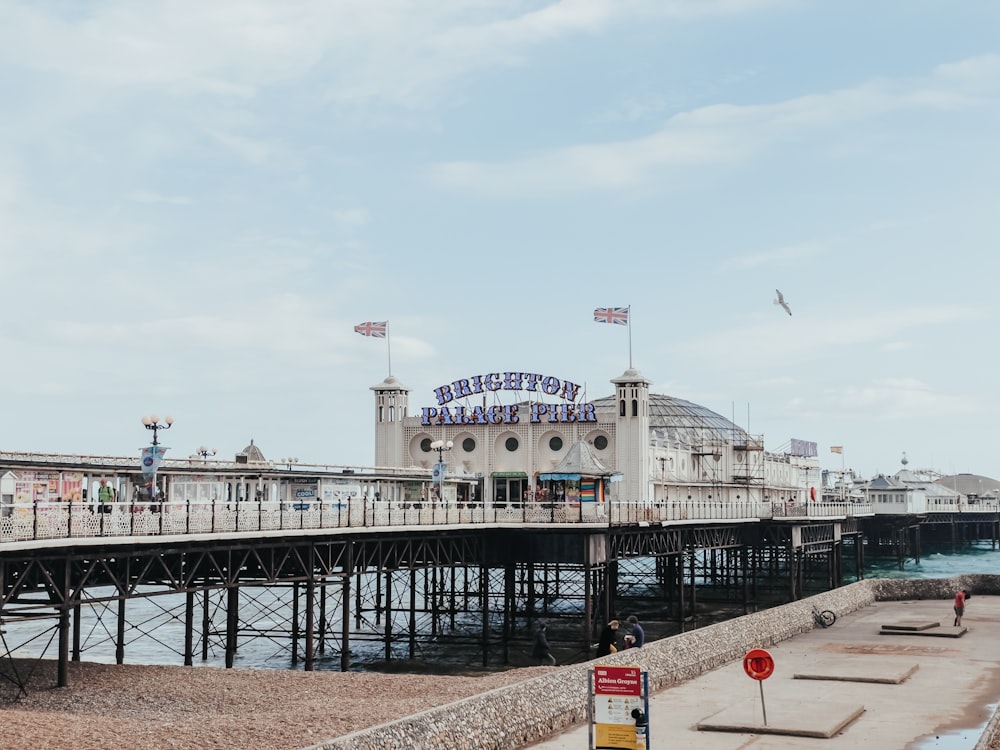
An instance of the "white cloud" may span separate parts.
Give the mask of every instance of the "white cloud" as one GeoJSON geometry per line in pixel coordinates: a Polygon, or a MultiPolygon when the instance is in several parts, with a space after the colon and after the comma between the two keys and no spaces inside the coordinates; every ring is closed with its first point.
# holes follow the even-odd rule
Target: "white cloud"
{"type": "Polygon", "coordinates": [[[830,243],[823,241],[813,241],[795,244],[727,259],[721,265],[722,271],[743,270],[765,266],[784,265],[791,261],[804,260],[822,255],[829,251],[830,243]]]}
{"type": "Polygon", "coordinates": [[[715,104],[672,116],[660,131],[634,140],[569,146],[505,162],[451,162],[437,166],[430,177],[439,184],[452,188],[480,190],[485,193],[516,194],[545,191],[610,190],[634,187],[671,168],[695,165],[731,164],[749,159],[776,143],[800,135],[817,133],[903,111],[924,110],[952,110],[977,106],[984,102],[978,95],[986,71],[997,67],[991,56],[968,61],[918,81],[874,82],[823,94],[810,94],[771,104],[747,105],[715,104]]]}
{"type": "Polygon", "coordinates": [[[190,205],[191,199],[186,196],[173,196],[163,195],[154,191],[144,190],[135,190],[127,195],[127,200],[139,203],[176,205],[190,205]]]}
{"type": "Polygon", "coordinates": [[[356,229],[364,226],[368,224],[370,220],[370,215],[366,210],[358,208],[351,208],[349,209],[338,209],[333,211],[333,221],[339,227],[345,229],[356,229]]]}
{"type": "MultiPolygon", "coordinates": [[[[884,310],[856,307],[836,308],[822,315],[813,310],[811,315],[799,314],[788,317],[780,309],[762,310],[756,321],[764,321],[767,313],[771,313],[770,320],[702,336],[678,345],[681,356],[702,358],[709,362],[718,357],[718,352],[725,351],[730,361],[752,369],[756,367],[772,368],[821,356],[830,351],[846,351],[857,345],[894,341],[907,332],[917,331],[925,338],[929,327],[977,319],[981,313],[966,306],[926,306],[884,310]]],[[[761,302],[760,307],[773,307],[767,302],[761,302]]]]}

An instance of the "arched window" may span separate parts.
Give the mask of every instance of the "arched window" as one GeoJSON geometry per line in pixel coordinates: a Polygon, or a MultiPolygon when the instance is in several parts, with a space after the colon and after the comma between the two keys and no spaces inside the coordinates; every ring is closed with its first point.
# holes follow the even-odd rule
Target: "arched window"
{"type": "Polygon", "coordinates": [[[626,405],[624,400],[620,400],[619,416],[623,417],[626,416],[626,405]]]}
{"type": "Polygon", "coordinates": [[[638,400],[633,398],[632,403],[632,416],[634,417],[638,416],[638,400]]]}

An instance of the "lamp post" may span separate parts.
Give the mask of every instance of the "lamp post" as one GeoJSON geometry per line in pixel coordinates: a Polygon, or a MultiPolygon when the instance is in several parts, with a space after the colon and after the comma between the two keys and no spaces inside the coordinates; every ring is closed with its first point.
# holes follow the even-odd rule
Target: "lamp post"
{"type": "Polygon", "coordinates": [[[288,471],[291,471],[293,465],[299,463],[299,459],[294,457],[290,457],[288,458],[284,458],[280,460],[280,463],[285,464],[288,471]]]}
{"type": "Polygon", "coordinates": [[[443,453],[446,451],[451,451],[453,447],[453,440],[434,440],[430,445],[430,449],[438,451],[438,460],[433,473],[433,483],[437,493],[439,501],[443,500],[443,483],[446,466],[443,460],[443,453]]]}
{"type": "Polygon", "coordinates": [[[146,429],[153,431],[153,436],[152,445],[155,446],[159,445],[157,434],[160,429],[164,430],[169,429],[172,425],[174,420],[171,416],[167,416],[162,424],[159,421],[159,417],[155,415],[150,416],[144,416],[141,420],[146,429]]]}
{"type": "Polygon", "coordinates": [[[203,460],[207,460],[208,457],[216,455],[217,452],[215,448],[208,448],[204,446],[200,446],[189,458],[200,458],[203,460]]]}

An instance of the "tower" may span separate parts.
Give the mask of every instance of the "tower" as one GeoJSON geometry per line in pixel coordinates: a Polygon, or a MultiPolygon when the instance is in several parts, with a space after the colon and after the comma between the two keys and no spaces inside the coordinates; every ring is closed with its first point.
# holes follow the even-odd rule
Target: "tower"
{"type": "Polygon", "coordinates": [[[383,382],[370,388],[375,392],[376,421],[375,430],[375,467],[402,467],[406,464],[404,452],[403,433],[403,420],[407,417],[408,397],[409,390],[394,375],[389,375],[383,382]]]}
{"type": "Polygon", "coordinates": [[[649,405],[649,381],[631,367],[620,376],[611,380],[614,385],[617,406],[615,448],[616,470],[625,476],[618,489],[618,500],[646,503],[649,491],[649,440],[650,428],[649,405]]]}

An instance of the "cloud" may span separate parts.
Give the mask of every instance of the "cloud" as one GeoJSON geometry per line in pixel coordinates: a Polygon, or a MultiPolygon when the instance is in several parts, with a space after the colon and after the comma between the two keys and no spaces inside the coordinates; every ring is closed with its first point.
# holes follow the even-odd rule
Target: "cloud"
{"type": "Polygon", "coordinates": [[[155,204],[182,205],[190,205],[191,199],[186,196],[169,196],[146,190],[134,190],[126,196],[127,200],[138,203],[155,204]]]}
{"type": "Polygon", "coordinates": [[[130,86],[140,90],[156,89],[184,96],[207,94],[250,100],[270,85],[303,79],[320,69],[334,81],[325,87],[326,98],[342,103],[381,101],[420,107],[449,83],[474,71],[520,64],[531,51],[558,39],[602,32],[615,24],[658,16],[681,20],[753,13],[774,6],[795,4],[795,0],[558,0],[540,3],[523,0],[437,0],[433,2],[361,0],[306,0],[294,3],[275,3],[268,0],[217,0],[213,2],[150,0],[140,5],[112,0],[72,13],[58,13],[51,4],[8,3],[0,5],[0,56],[17,66],[84,79],[103,86],[130,86]]]}
{"type": "Polygon", "coordinates": [[[843,414],[862,414],[869,420],[906,420],[918,415],[925,420],[959,414],[975,414],[981,411],[982,405],[978,398],[972,396],[948,394],[936,392],[927,384],[915,378],[887,378],[874,380],[864,386],[853,386],[840,391],[831,391],[826,394],[831,410],[843,414]]]}
{"type": "Polygon", "coordinates": [[[995,102],[980,95],[990,84],[989,73],[999,66],[992,55],[937,69],[921,80],[877,81],[822,94],[809,94],[770,104],[741,105],[715,104],[672,116],[661,130],[633,140],[573,145],[504,162],[455,161],[437,165],[429,175],[434,183],[453,189],[473,189],[490,194],[522,194],[526,192],[570,192],[582,190],[615,190],[635,187],[668,170],[688,166],[730,165],[750,159],[777,143],[804,135],[813,135],[895,113],[932,110],[953,111],[995,102]]]}
{"type": "Polygon", "coordinates": [[[741,270],[776,265],[784,265],[791,261],[804,260],[825,254],[830,248],[830,243],[825,241],[813,241],[790,245],[724,260],[720,266],[723,271],[741,270]]]}
{"type": "Polygon", "coordinates": [[[369,224],[370,216],[366,210],[358,208],[352,208],[350,209],[338,209],[333,211],[333,221],[339,228],[346,229],[356,229],[369,224]]]}
{"type": "Polygon", "coordinates": [[[729,361],[740,363],[748,368],[761,367],[770,368],[821,356],[832,350],[847,351],[852,347],[867,343],[894,342],[908,332],[916,331],[925,339],[929,327],[976,319],[982,314],[968,307],[930,305],[886,310],[874,310],[870,308],[838,308],[824,317],[799,315],[788,317],[778,309],[769,321],[708,334],[678,345],[679,356],[700,358],[709,361],[716,359],[720,351],[726,351],[729,361]]]}

